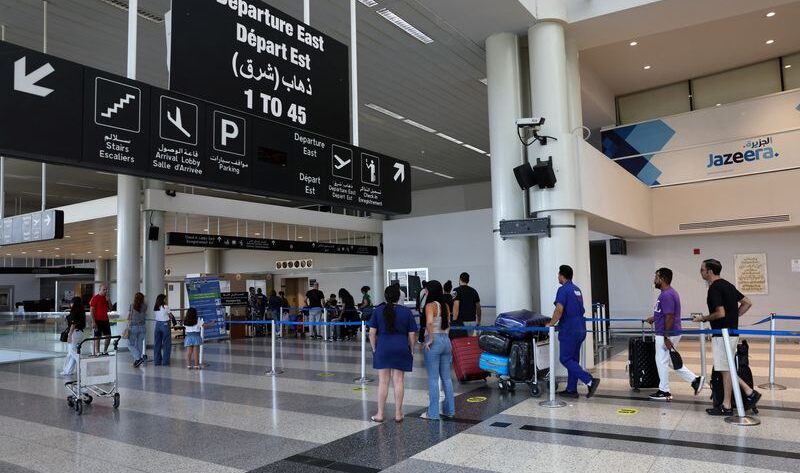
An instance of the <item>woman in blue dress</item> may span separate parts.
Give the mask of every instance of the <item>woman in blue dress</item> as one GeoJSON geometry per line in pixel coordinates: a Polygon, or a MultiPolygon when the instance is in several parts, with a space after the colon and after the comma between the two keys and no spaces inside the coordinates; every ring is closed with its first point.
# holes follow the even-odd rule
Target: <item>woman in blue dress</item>
{"type": "Polygon", "coordinates": [[[393,381],[395,402],[395,422],[403,422],[402,406],[404,393],[404,372],[412,372],[413,358],[412,352],[416,338],[417,326],[411,310],[397,303],[400,296],[399,286],[388,286],[385,291],[386,304],[375,308],[372,316],[366,324],[370,327],[369,337],[373,353],[373,368],[378,370],[379,376],[378,399],[378,412],[370,418],[375,422],[383,422],[385,405],[387,399],[390,379],[393,381]]]}

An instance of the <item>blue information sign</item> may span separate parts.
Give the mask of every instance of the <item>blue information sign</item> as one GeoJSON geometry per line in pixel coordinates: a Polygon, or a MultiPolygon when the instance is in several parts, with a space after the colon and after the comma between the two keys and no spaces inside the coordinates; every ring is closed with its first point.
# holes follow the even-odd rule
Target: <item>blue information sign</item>
{"type": "Polygon", "coordinates": [[[198,313],[198,318],[202,318],[206,324],[216,320],[216,323],[204,330],[203,337],[206,339],[219,338],[228,335],[225,329],[224,310],[221,301],[221,295],[219,279],[216,277],[197,277],[195,278],[186,278],[185,282],[189,300],[189,306],[196,309],[198,313]]]}

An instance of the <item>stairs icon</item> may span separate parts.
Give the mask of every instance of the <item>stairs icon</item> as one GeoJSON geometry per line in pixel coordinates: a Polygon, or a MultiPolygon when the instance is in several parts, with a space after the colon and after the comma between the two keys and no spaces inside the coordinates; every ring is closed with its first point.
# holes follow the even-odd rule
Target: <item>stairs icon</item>
{"type": "Polygon", "coordinates": [[[122,98],[118,101],[108,108],[106,112],[102,112],[100,115],[105,118],[110,118],[113,114],[117,113],[137,97],[131,94],[126,94],[124,98],[122,98]]]}

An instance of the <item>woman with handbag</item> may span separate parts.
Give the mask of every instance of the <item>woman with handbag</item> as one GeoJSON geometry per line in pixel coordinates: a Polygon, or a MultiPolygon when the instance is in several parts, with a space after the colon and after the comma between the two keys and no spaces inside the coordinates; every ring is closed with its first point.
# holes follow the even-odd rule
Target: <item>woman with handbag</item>
{"type": "Polygon", "coordinates": [[[144,301],[144,296],[141,292],[137,292],[134,297],[133,302],[128,315],[128,328],[126,329],[128,333],[128,348],[133,358],[133,367],[139,367],[143,362],[143,343],[146,331],[145,325],[146,313],[146,307],[144,301]]]}
{"type": "Polygon", "coordinates": [[[84,338],[83,332],[86,326],[86,317],[85,310],[80,297],[73,297],[72,304],[67,319],[67,335],[68,351],[62,371],[60,376],[71,376],[74,374],[78,360],[77,347],[84,338]]]}

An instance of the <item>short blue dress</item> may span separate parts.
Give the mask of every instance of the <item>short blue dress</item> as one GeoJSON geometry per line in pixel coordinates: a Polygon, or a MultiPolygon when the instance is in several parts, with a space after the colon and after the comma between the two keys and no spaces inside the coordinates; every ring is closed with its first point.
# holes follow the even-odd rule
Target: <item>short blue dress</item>
{"type": "Polygon", "coordinates": [[[381,305],[375,308],[371,318],[367,323],[368,327],[377,329],[376,351],[373,356],[373,369],[396,369],[411,373],[413,364],[413,356],[408,340],[408,333],[418,331],[418,327],[410,309],[399,305],[394,305],[395,313],[395,331],[390,333],[387,329],[384,314],[385,305],[381,305]]]}

